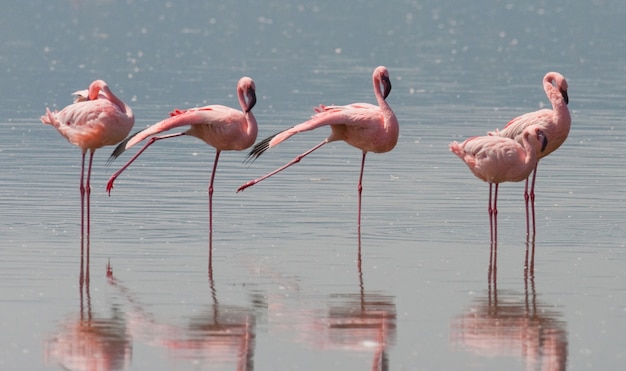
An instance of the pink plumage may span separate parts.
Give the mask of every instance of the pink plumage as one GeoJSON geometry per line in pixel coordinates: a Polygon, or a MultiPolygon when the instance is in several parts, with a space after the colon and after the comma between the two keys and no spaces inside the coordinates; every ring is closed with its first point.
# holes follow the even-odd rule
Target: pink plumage
{"type": "Polygon", "coordinates": [[[80,187],[81,195],[81,236],[85,232],[85,217],[87,236],[90,231],[90,178],[93,156],[96,149],[104,146],[117,144],[127,136],[134,124],[134,116],[131,108],[114,95],[104,81],[96,80],[91,83],[88,89],[75,92],[75,100],[73,104],[67,106],[60,111],[50,111],[47,107],[45,115],[41,116],[41,121],[45,124],[52,125],[71,143],[81,148],[82,154],[82,161],[80,187]],[[85,159],[87,151],[91,151],[86,176],[85,173],[85,159]]]}
{"type": "Polygon", "coordinates": [[[373,88],[378,106],[367,103],[356,103],[343,106],[329,106],[321,105],[315,108],[316,114],[309,120],[271,136],[256,144],[248,156],[252,159],[256,159],[267,150],[277,145],[298,133],[312,130],[329,125],[332,133],[323,141],[314,147],[298,156],[292,161],[277,169],[238,188],[237,193],[255,184],[284,170],[327,143],[342,140],[362,151],[361,171],[358,186],[358,222],[360,226],[362,182],[364,163],[367,152],[381,153],[391,151],[397,143],[399,132],[398,120],[386,100],[391,90],[391,84],[387,67],[379,66],[374,71],[372,75],[373,88]]]}
{"type": "Polygon", "coordinates": [[[239,81],[237,87],[237,94],[241,110],[236,109],[221,105],[212,105],[184,110],[177,109],[171,112],[169,117],[129,137],[116,148],[110,158],[111,162],[126,150],[147,138],[151,137],[148,141],[129,161],[110,177],[105,190],[110,193],[117,177],[151,145],[158,140],[185,135],[193,136],[202,140],[216,149],[216,153],[209,188],[209,228],[212,232],[212,204],[213,184],[220,153],[225,150],[243,150],[249,148],[256,140],[258,129],[256,120],[251,110],[256,103],[255,83],[250,77],[242,77],[239,81]],[[161,136],[152,136],[182,126],[190,126],[187,131],[161,136]]]}
{"type": "MultiPolygon", "coordinates": [[[[546,156],[556,150],[564,143],[568,136],[571,125],[571,118],[568,106],[569,101],[568,90],[568,84],[564,76],[557,72],[549,72],[544,76],[543,83],[544,90],[552,106],[552,109],[543,109],[522,115],[511,120],[503,129],[490,132],[489,135],[494,135],[514,139],[521,143],[521,135],[526,128],[533,126],[539,126],[548,140],[548,144],[545,150],[538,155],[538,160],[546,156]]],[[[535,191],[534,193],[537,170],[537,164],[533,170],[532,182],[529,192],[528,185],[528,178],[526,182],[524,195],[527,207],[530,199],[534,208],[535,191]]]]}
{"type": "MultiPolygon", "coordinates": [[[[499,183],[510,181],[517,182],[527,179],[535,167],[538,159],[538,154],[544,151],[549,142],[539,126],[533,126],[525,129],[521,137],[522,145],[513,139],[496,136],[479,136],[470,138],[459,144],[455,141],[449,145],[450,150],[458,156],[465,163],[475,176],[489,184],[489,201],[488,210],[491,222],[497,214],[497,196],[499,183]],[[495,183],[495,192],[492,205],[492,187],[495,183]]],[[[492,230],[492,241],[495,234],[492,230]]]]}

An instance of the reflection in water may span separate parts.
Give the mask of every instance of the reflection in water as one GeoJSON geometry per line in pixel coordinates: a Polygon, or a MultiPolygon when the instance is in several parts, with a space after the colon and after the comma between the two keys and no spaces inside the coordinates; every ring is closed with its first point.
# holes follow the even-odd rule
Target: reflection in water
{"type": "Polygon", "coordinates": [[[306,341],[312,343],[318,348],[326,349],[374,352],[371,370],[389,370],[389,361],[387,351],[388,346],[395,344],[396,336],[396,309],[393,296],[377,293],[369,293],[365,291],[362,273],[360,227],[358,232],[359,246],[357,263],[359,278],[359,291],[354,293],[331,294],[329,300],[329,308],[325,316],[314,315],[313,325],[308,328],[306,341]]]}
{"type": "Polygon", "coordinates": [[[548,305],[538,302],[535,288],[533,260],[528,261],[529,254],[534,257],[534,238],[527,246],[526,263],[524,277],[524,294],[497,289],[497,282],[495,253],[497,246],[493,244],[490,264],[487,297],[477,298],[466,314],[461,315],[454,319],[452,325],[452,343],[482,356],[512,356],[521,357],[526,363],[528,369],[557,370],[566,370],[568,338],[565,323],[560,319],[561,313],[547,309],[548,305]]]}
{"type": "Polygon", "coordinates": [[[213,303],[199,314],[189,317],[187,326],[164,323],[155,318],[153,314],[146,311],[141,303],[136,299],[134,294],[117,279],[110,277],[109,281],[123,296],[131,305],[128,324],[129,330],[133,337],[150,345],[167,349],[169,354],[175,358],[191,360],[199,362],[209,362],[213,365],[223,363],[237,363],[237,370],[253,370],[254,366],[253,360],[255,345],[255,334],[256,318],[250,309],[236,306],[219,305],[212,275],[212,264],[209,260],[209,281],[213,303]]]}
{"type": "Polygon", "coordinates": [[[80,311],[78,315],[73,315],[59,325],[59,331],[47,340],[45,352],[47,365],[51,361],[57,362],[61,367],[71,370],[109,370],[128,369],[132,352],[131,340],[127,330],[127,325],[123,310],[118,305],[112,305],[110,309],[112,314],[108,317],[99,317],[92,312],[88,274],[84,275],[83,267],[81,263],[80,284],[80,311]]]}

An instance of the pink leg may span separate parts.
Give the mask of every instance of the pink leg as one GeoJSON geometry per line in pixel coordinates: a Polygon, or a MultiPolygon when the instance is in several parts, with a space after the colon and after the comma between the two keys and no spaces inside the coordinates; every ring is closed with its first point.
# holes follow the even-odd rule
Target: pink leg
{"type": "Polygon", "coordinates": [[[495,243],[497,240],[497,216],[498,212],[497,207],[497,201],[498,193],[499,183],[496,183],[495,188],[494,198],[493,207],[493,222],[494,220],[493,235],[494,235],[493,240],[495,243]]]}
{"type": "Polygon", "coordinates": [[[85,212],[85,191],[84,182],[85,162],[86,152],[82,152],[82,161],[80,181],[79,187],[81,198],[81,250],[80,254],[81,264],[80,268],[79,284],[81,288],[81,296],[82,294],[82,286],[85,278],[84,274],[85,248],[85,236],[84,232],[85,212]]]}
{"type": "Polygon", "coordinates": [[[185,135],[184,131],[183,133],[178,133],[167,135],[160,137],[152,137],[127,163],[110,177],[107,183],[106,190],[109,194],[113,188],[113,184],[117,177],[124,171],[151,145],[155,142],[159,140],[164,139],[185,135]]]}
{"type": "Polygon", "coordinates": [[[85,186],[84,179],[85,165],[86,151],[82,153],[82,159],[81,174],[79,187],[81,196],[81,241],[84,237],[84,232],[85,210],[85,186]]]}
{"type": "Polygon", "coordinates": [[[530,191],[531,212],[532,214],[532,228],[533,236],[536,232],[535,217],[535,191],[534,193],[535,186],[536,176],[538,164],[538,162],[533,172],[533,176],[530,191]]]}
{"type": "Polygon", "coordinates": [[[358,186],[358,225],[360,228],[361,222],[361,204],[362,186],[362,182],[366,152],[363,152],[362,159],[360,174],[358,186]]]}
{"type": "Polygon", "coordinates": [[[272,176],[284,170],[294,164],[298,163],[303,158],[328,142],[325,140],[306,152],[299,155],[290,162],[275,170],[261,177],[251,181],[241,186],[237,190],[237,192],[240,192],[251,186],[252,186],[263,180],[272,176]]]}
{"type": "Polygon", "coordinates": [[[527,236],[529,233],[529,200],[528,187],[529,179],[527,178],[525,182],[525,189],[524,193],[526,217],[526,228],[527,236]]]}
{"type": "Polygon", "coordinates": [[[490,234],[491,242],[493,242],[493,217],[492,198],[492,183],[489,183],[489,192],[488,207],[488,211],[490,227],[490,234]]]}
{"type": "Polygon", "coordinates": [[[91,173],[93,157],[94,157],[95,150],[91,150],[90,153],[88,169],[86,180],[85,190],[86,194],[86,219],[87,223],[86,229],[87,241],[89,241],[90,231],[90,195],[91,191],[90,182],[91,173]]]}
{"type": "Polygon", "coordinates": [[[217,150],[214,162],[212,173],[208,190],[209,198],[209,226],[210,236],[211,240],[213,230],[212,221],[212,197],[214,189],[213,186],[218,162],[220,154],[220,150],[217,150]]]}
{"type": "Polygon", "coordinates": [[[536,176],[538,165],[538,163],[537,163],[533,172],[532,182],[529,195],[531,203],[534,205],[535,197],[535,191],[534,193],[536,176]]]}

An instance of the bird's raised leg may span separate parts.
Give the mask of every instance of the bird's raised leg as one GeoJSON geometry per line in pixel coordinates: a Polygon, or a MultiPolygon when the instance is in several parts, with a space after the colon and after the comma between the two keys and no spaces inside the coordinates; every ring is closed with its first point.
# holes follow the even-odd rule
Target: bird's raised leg
{"type": "Polygon", "coordinates": [[[252,186],[263,180],[272,176],[301,161],[301,159],[319,148],[329,141],[325,140],[320,143],[309,150],[299,155],[290,162],[275,170],[259,178],[253,180],[241,186],[237,190],[237,192],[240,192],[251,186],[252,186]]]}
{"type": "Polygon", "coordinates": [[[361,221],[361,206],[362,184],[363,174],[364,170],[364,166],[366,154],[368,152],[363,152],[362,156],[362,160],[360,174],[358,185],[357,190],[358,188],[358,226],[360,229],[361,221]]]}
{"type": "Polygon", "coordinates": [[[181,136],[186,134],[182,132],[180,133],[176,133],[159,137],[152,137],[129,161],[110,177],[107,183],[106,190],[109,194],[113,188],[113,184],[117,177],[124,171],[151,145],[155,142],[162,139],[166,139],[181,136]]]}

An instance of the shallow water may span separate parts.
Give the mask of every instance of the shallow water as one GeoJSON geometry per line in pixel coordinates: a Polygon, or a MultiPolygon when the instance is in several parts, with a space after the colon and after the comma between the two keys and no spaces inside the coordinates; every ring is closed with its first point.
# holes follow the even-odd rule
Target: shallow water
{"type": "Polygon", "coordinates": [[[472,369],[622,369],[626,363],[624,332],[626,325],[624,221],[624,59],[624,5],[616,0],[566,6],[543,2],[521,5],[503,2],[400,2],[389,5],[317,1],[301,4],[224,2],[218,6],[166,2],[70,1],[59,3],[37,1],[17,4],[2,14],[0,136],[2,222],[0,226],[0,281],[2,304],[0,366],[7,369],[302,369],[378,369],[401,370],[472,369]],[[309,117],[315,105],[373,101],[370,72],[381,63],[389,68],[394,89],[388,99],[402,126],[399,141],[393,152],[366,156],[361,234],[356,228],[356,190],[361,154],[344,143],[330,143],[292,168],[237,195],[236,187],[277,167],[322,140],[329,130],[300,134],[245,166],[245,152],[222,153],[215,182],[213,250],[209,261],[207,189],[215,151],[195,138],[177,138],[153,144],[118,180],[110,198],[104,190],[108,177],[131,156],[126,153],[109,167],[104,166],[113,146],[97,150],[92,178],[92,227],[88,282],[81,282],[79,193],[80,151],[38,120],[46,107],[59,108],[71,102],[70,93],[101,77],[135,110],[137,130],[164,118],[171,109],[213,104],[236,106],[235,83],[243,74],[255,78],[258,100],[254,110],[259,126],[259,140],[309,117]],[[537,184],[537,235],[526,238],[523,182],[500,186],[497,263],[490,266],[489,224],[486,209],[488,187],[448,150],[447,143],[498,128],[517,115],[549,105],[540,83],[549,69],[567,76],[573,125],[567,143],[540,163],[537,184]]]}

